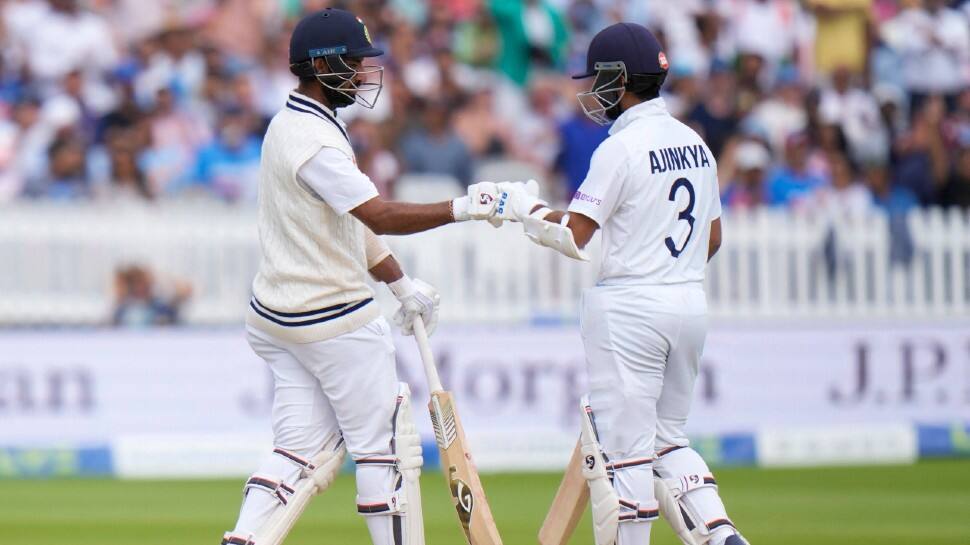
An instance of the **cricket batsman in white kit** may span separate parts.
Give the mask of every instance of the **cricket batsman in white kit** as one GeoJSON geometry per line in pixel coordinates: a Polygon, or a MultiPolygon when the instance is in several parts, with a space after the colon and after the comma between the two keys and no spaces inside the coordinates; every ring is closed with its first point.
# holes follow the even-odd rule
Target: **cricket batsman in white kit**
{"type": "Polygon", "coordinates": [[[549,210],[520,184],[503,184],[496,218],[522,221],[527,236],[538,244],[551,247],[572,258],[586,260],[584,248],[598,228],[602,230],[602,257],[598,283],[584,292],[581,321],[591,392],[582,400],[582,433],[583,473],[588,482],[597,545],[648,545],[652,522],[662,513],[686,545],[741,545],[746,543],[729,519],[708,465],[689,445],[685,429],[707,330],[707,307],[703,283],[706,263],[717,251],[721,238],[719,191],[714,156],[698,134],[669,114],[659,93],[669,65],[657,39],[643,26],[620,22],[598,33],[589,46],[586,73],[575,78],[595,78],[591,90],[578,96],[587,116],[603,125],[612,124],[608,138],[595,150],[589,171],[566,212],[549,210]]]}
{"type": "Polygon", "coordinates": [[[382,67],[363,63],[383,53],[373,46],[365,24],[348,11],[327,8],[303,18],[294,29],[290,46],[290,69],[301,81],[267,129],[261,155],[258,220],[262,255],[246,322],[249,344],[267,363],[274,377],[273,428],[275,446],[245,485],[243,502],[236,527],[223,536],[223,545],[279,545],[313,496],[328,488],[339,469],[346,451],[356,463],[357,511],[364,516],[374,545],[424,545],[419,478],[422,461],[420,440],[411,418],[409,387],[398,382],[391,334],[366,281],[367,274],[387,284],[402,305],[394,317],[405,334],[413,334],[413,321],[420,315],[430,333],[435,327],[439,296],[430,285],[406,277],[378,234],[409,234],[458,221],[489,218],[496,212],[495,183],[474,184],[466,197],[429,205],[383,201],[372,182],[358,169],[344,124],[336,118],[336,109],[356,103],[372,108],[382,87],[382,67]]]}

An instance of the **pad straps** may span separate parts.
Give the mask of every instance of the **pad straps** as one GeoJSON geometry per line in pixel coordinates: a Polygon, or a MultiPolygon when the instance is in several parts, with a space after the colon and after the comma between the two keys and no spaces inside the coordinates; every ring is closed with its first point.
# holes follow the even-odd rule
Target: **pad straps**
{"type": "Polygon", "coordinates": [[[264,476],[254,475],[246,482],[244,489],[244,497],[250,489],[257,489],[268,493],[274,497],[283,506],[287,505],[290,497],[294,494],[295,490],[285,483],[274,480],[264,476]]]}
{"type": "MultiPolygon", "coordinates": [[[[659,516],[659,505],[657,501],[644,504],[624,498],[619,498],[619,502],[621,510],[618,518],[620,522],[650,522],[656,520],[659,516]]],[[[635,458],[631,459],[621,460],[606,463],[606,468],[612,480],[615,471],[621,471],[642,466],[649,466],[655,461],[651,458],[635,458]]]]}
{"type": "Polygon", "coordinates": [[[221,542],[221,545],[255,545],[255,543],[252,539],[252,535],[243,536],[236,534],[227,533],[225,533],[221,542]]]}

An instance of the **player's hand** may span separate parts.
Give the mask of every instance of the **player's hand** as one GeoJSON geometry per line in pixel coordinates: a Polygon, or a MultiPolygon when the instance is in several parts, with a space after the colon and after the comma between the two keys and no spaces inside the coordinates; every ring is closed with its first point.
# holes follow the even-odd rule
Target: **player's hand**
{"type": "Polygon", "coordinates": [[[453,200],[452,205],[453,215],[456,222],[471,220],[482,220],[491,218],[494,214],[498,203],[499,190],[497,184],[485,181],[469,186],[467,195],[453,200]]]}
{"type": "Polygon", "coordinates": [[[405,335],[413,335],[413,324],[416,317],[421,316],[429,336],[434,332],[437,322],[437,316],[440,303],[440,296],[434,287],[418,279],[411,280],[406,275],[399,280],[387,285],[401,303],[392,319],[405,335]]]}
{"type": "Polygon", "coordinates": [[[526,182],[502,182],[497,185],[499,192],[498,201],[494,215],[488,221],[495,227],[500,227],[504,221],[521,221],[524,217],[529,215],[534,208],[539,205],[546,205],[547,203],[538,197],[539,189],[538,183],[533,179],[526,182]]]}

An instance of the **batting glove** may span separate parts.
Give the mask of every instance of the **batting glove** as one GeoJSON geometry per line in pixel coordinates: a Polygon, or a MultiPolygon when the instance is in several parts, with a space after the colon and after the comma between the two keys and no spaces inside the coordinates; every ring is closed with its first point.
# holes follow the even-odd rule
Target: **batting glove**
{"type": "Polygon", "coordinates": [[[538,183],[533,179],[526,182],[502,182],[497,185],[499,192],[495,213],[488,221],[495,227],[500,227],[504,221],[520,221],[531,213],[532,209],[539,205],[546,205],[546,202],[538,198],[539,188],[538,183]]]}
{"type": "Polygon", "coordinates": [[[466,196],[457,198],[452,201],[452,213],[456,222],[471,220],[482,220],[491,218],[494,214],[498,200],[499,189],[495,183],[486,181],[471,185],[466,196]]]}
{"type": "Polygon", "coordinates": [[[411,280],[406,274],[400,279],[388,284],[389,288],[401,304],[393,317],[393,321],[405,335],[413,335],[413,324],[416,316],[421,316],[429,336],[434,332],[438,318],[438,311],[440,304],[440,295],[434,287],[418,279],[411,280]]]}

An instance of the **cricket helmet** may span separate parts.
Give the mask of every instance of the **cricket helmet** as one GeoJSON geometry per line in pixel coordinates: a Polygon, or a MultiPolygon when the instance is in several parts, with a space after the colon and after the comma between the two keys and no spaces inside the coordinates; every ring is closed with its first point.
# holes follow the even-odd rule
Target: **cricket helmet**
{"type": "Polygon", "coordinates": [[[327,8],[307,15],[299,21],[291,35],[289,53],[290,70],[295,75],[302,77],[314,77],[323,85],[325,93],[332,106],[337,108],[356,103],[369,108],[373,108],[383,86],[383,67],[361,65],[353,68],[347,61],[351,59],[359,61],[368,58],[383,55],[383,50],[374,47],[369,31],[362,20],[349,11],[333,8],[327,8]],[[315,61],[322,58],[325,62],[327,71],[321,71],[315,61]]]}
{"type": "Polygon", "coordinates": [[[617,23],[601,31],[593,38],[588,49],[586,72],[572,77],[576,79],[595,78],[590,91],[577,95],[586,115],[598,123],[606,126],[622,114],[619,103],[626,91],[639,92],[654,88],[659,90],[670,66],[659,40],[646,28],[636,23],[617,23]]]}

